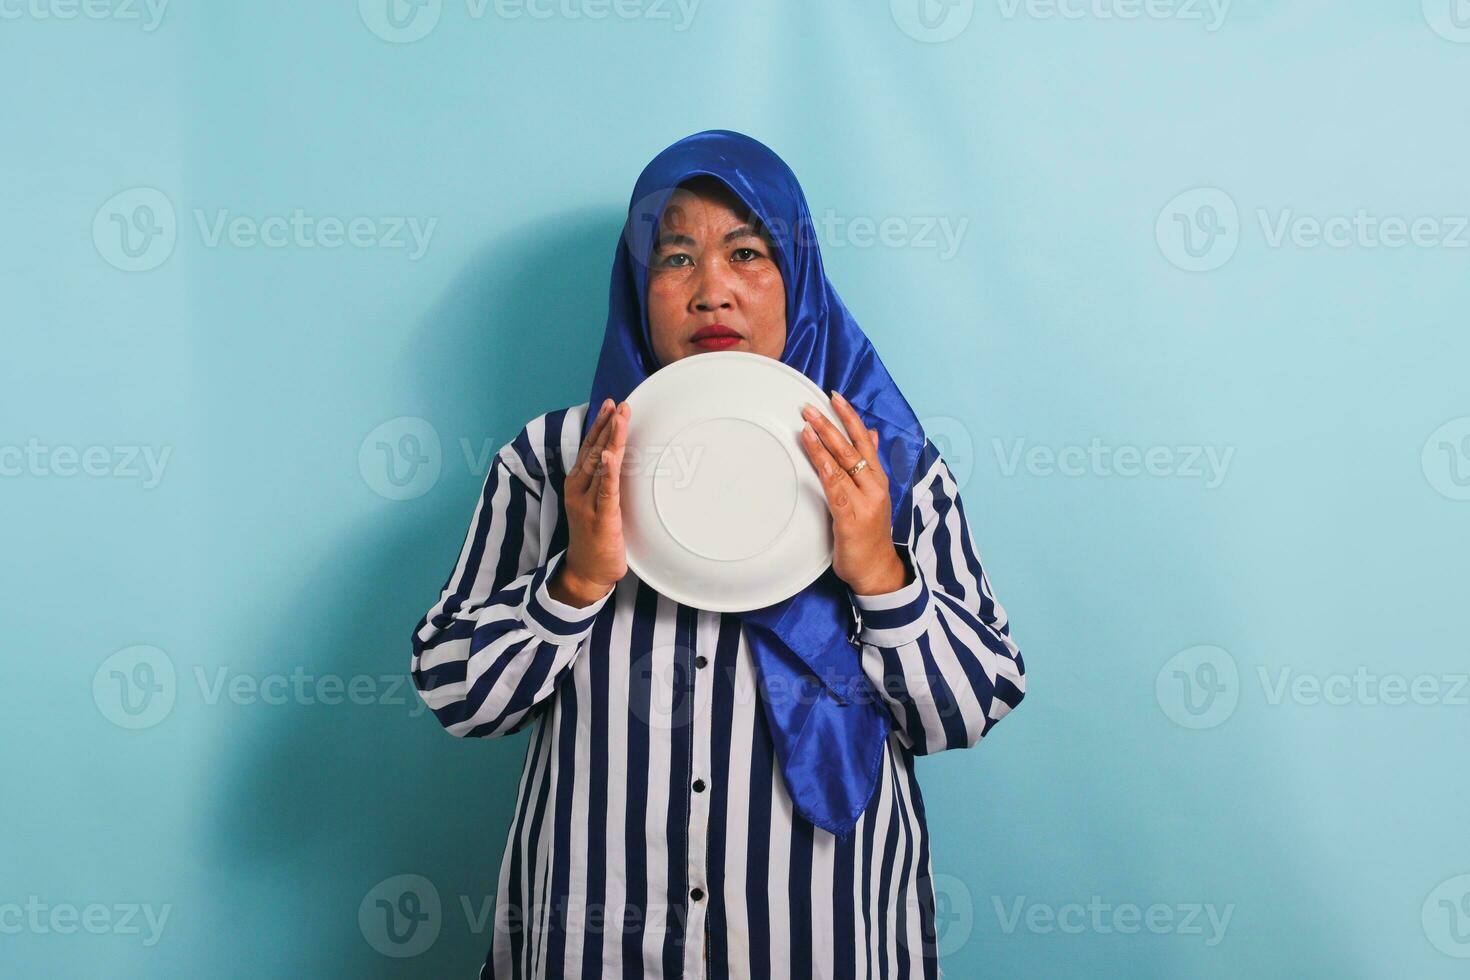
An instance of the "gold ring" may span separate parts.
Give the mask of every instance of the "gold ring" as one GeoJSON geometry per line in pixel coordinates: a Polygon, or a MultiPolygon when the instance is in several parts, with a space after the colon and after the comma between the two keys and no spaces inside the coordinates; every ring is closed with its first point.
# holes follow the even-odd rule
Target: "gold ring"
{"type": "Polygon", "coordinates": [[[861,458],[853,467],[846,469],[849,476],[853,477],[868,465],[866,458],[861,458]]]}

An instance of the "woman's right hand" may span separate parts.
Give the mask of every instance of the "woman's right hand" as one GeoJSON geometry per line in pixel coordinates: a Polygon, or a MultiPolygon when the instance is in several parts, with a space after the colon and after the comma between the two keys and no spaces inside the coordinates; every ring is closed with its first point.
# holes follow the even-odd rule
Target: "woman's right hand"
{"type": "Polygon", "coordinates": [[[621,468],[631,408],[626,401],[614,406],[611,399],[605,399],[564,483],[563,497],[568,523],[568,547],[563,561],[547,588],[555,599],[582,608],[604,597],[627,572],[620,503],[621,468]]]}

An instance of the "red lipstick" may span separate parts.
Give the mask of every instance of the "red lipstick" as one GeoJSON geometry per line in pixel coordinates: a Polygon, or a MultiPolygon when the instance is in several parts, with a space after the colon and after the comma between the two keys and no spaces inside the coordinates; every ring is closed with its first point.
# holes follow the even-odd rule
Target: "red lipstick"
{"type": "Polygon", "coordinates": [[[736,345],[743,339],[739,333],[723,324],[716,323],[702,327],[692,335],[691,342],[706,350],[719,350],[728,348],[736,345]]]}

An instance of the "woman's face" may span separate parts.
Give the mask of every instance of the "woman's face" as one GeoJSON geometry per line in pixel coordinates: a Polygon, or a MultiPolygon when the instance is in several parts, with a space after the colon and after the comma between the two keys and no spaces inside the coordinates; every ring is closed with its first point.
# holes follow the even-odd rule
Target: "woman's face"
{"type": "Polygon", "coordinates": [[[696,186],[676,188],[665,207],[650,262],[647,301],[651,339],[660,367],[693,354],[718,350],[741,350],[779,359],[784,351],[786,335],[785,290],[770,242],[745,214],[742,204],[723,186],[700,181],[696,186]]]}

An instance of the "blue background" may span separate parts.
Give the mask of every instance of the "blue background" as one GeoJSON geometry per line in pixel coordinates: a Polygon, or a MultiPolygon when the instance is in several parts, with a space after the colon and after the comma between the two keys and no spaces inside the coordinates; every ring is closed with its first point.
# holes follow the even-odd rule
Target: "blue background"
{"type": "Polygon", "coordinates": [[[0,876],[0,962],[7,977],[473,977],[490,939],[470,915],[493,891],[526,735],[467,743],[441,732],[406,683],[409,632],[450,570],[490,453],[535,414],[585,399],[602,332],[609,266],[631,182],[654,152],[694,130],[731,127],[766,141],[797,171],[820,223],[827,271],[960,476],[979,547],[1027,662],[1027,702],[976,749],[922,759],[948,976],[1462,976],[1470,950],[1465,571],[1470,532],[1467,265],[1470,39],[1445,2],[1236,0],[1222,19],[1182,0],[1130,18],[1128,0],[1046,5],[869,3],[626,5],[597,20],[592,0],[521,12],[442,0],[396,35],[379,2],[168,4],[160,19],[114,0],[67,20],[64,0],[29,0],[0,17],[5,235],[0,235],[0,495],[8,529],[0,563],[7,656],[0,876]],[[437,938],[418,955],[397,958],[358,910],[397,875],[421,875],[441,901],[437,938]],[[216,218],[291,216],[366,221],[371,243],[330,248],[301,236],[280,247],[209,238],[216,218]],[[1395,247],[1361,229],[1339,246],[1312,243],[1309,222],[1359,215],[1434,222],[1420,243],[1395,247]],[[425,251],[378,242],[400,217],[432,228],[425,251]],[[156,942],[114,907],[169,910],[156,942]],[[1129,905],[1167,925],[1124,933],[1113,912],[1129,905]],[[65,918],[96,903],[97,935],[65,918]],[[1128,469],[1128,449],[1154,453],[1153,472],[1128,469]],[[93,476],[65,461],[93,449],[93,476]]]}

